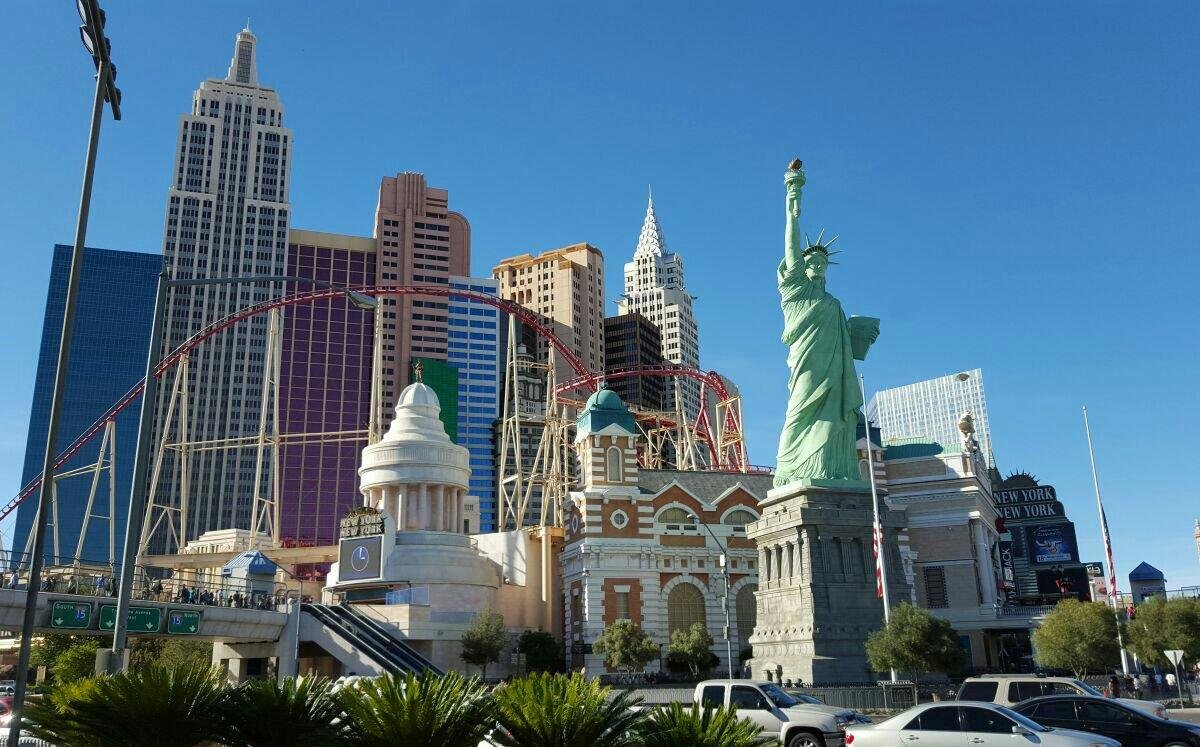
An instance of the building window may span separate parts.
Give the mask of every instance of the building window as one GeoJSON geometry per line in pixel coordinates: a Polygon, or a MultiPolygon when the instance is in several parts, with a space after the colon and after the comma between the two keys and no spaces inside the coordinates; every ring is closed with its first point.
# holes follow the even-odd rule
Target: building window
{"type": "Polygon", "coordinates": [[[606,453],[606,480],[609,482],[621,482],[623,479],[623,460],[624,458],[622,450],[616,446],[611,446],[606,453]]]}
{"type": "Polygon", "coordinates": [[[756,622],[757,607],[755,593],[757,586],[752,584],[743,587],[739,590],[735,598],[735,606],[737,638],[737,643],[739,651],[751,645],[749,639],[754,629],[756,622]]]}
{"type": "Polygon", "coordinates": [[[744,532],[746,524],[756,521],[758,517],[748,510],[740,509],[736,509],[731,511],[723,518],[722,523],[733,527],[734,532],[744,532]]]}
{"type": "Polygon", "coordinates": [[[620,529],[625,527],[628,523],[628,516],[623,510],[615,510],[610,516],[610,523],[616,528],[620,529]]]}
{"type": "Polygon", "coordinates": [[[630,591],[617,591],[615,594],[615,619],[620,620],[624,619],[626,620],[630,619],[630,591]]]}
{"type": "Polygon", "coordinates": [[[668,614],[668,638],[675,630],[682,630],[687,631],[695,623],[706,624],[704,597],[702,593],[695,585],[687,583],[681,583],[672,589],[668,596],[667,602],[668,614]]]}
{"type": "Polygon", "coordinates": [[[659,524],[663,525],[665,529],[670,531],[691,530],[695,530],[696,526],[695,521],[689,517],[688,512],[682,508],[678,507],[672,507],[664,510],[659,514],[656,520],[659,524]]]}
{"type": "Polygon", "coordinates": [[[944,567],[937,566],[923,568],[923,576],[925,588],[926,607],[932,609],[949,607],[944,567]]]}

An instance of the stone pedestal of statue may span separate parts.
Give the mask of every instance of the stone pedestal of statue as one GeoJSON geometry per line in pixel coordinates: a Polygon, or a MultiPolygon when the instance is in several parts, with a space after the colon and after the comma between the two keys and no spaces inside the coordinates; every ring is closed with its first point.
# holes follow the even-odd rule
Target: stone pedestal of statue
{"type": "MultiPolygon", "coordinates": [[[[815,685],[872,682],[878,678],[868,665],[864,645],[868,633],[883,626],[883,601],[876,596],[875,562],[872,547],[872,501],[869,483],[855,480],[803,480],[772,490],[761,506],[761,520],[747,526],[747,535],[758,547],[757,621],[750,642],[753,648],[752,673],[755,678],[771,675],[815,685]]],[[[880,507],[890,592],[893,603],[910,598],[897,545],[897,532],[904,527],[903,515],[880,507]]]]}

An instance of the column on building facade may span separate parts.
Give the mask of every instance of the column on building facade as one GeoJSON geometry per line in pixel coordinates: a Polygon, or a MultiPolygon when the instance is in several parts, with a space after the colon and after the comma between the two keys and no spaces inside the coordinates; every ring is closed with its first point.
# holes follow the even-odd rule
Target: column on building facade
{"type": "Polygon", "coordinates": [[[769,587],[771,579],[770,556],[770,552],[768,548],[759,548],[759,566],[764,587],[769,587]]]}
{"type": "Polygon", "coordinates": [[[991,563],[991,553],[985,529],[981,520],[973,518],[970,522],[975,549],[977,574],[983,606],[994,606],[996,598],[996,584],[991,563]]]}
{"type": "Polygon", "coordinates": [[[421,529],[427,529],[429,525],[429,502],[430,498],[427,484],[421,483],[418,487],[418,502],[419,506],[416,524],[416,528],[421,529]]]}
{"type": "Polygon", "coordinates": [[[444,485],[438,485],[434,487],[433,502],[433,513],[431,529],[435,531],[445,531],[445,512],[446,491],[444,485]]]}
{"type": "Polygon", "coordinates": [[[397,530],[402,532],[405,528],[406,498],[406,486],[400,485],[394,486],[395,494],[395,513],[393,514],[396,524],[397,530]]]}

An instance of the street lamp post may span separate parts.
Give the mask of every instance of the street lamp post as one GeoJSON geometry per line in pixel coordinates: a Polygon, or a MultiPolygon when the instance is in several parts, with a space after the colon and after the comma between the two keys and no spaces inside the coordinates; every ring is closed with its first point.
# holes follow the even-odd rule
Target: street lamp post
{"type": "MultiPolygon", "coordinates": [[[[147,357],[133,473],[120,576],[112,647],[97,652],[97,670],[115,674],[124,669],[127,643],[127,619],[131,598],[137,551],[144,519],[145,492],[148,486],[157,384],[155,373],[160,359],[167,290],[171,288],[273,282],[306,283],[329,288],[342,288],[333,284],[314,279],[286,276],[260,276],[171,280],[164,271],[158,278],[149,349],[147,357]]],[[[376,308],[378,302],[373,297],[347,289],[343,289],[352,304],[363,310],[376,308]]]]}
{"type": "Polygon", "coordinates": [[[69,355],[78,288],[81,276],[96,156],[104,103],[109,101],[114,119],[120,120],[120,92],[115,85],[116,69],[111,60],[109,39],[104,36],[105,15],[98,5],[98,0],[77,0],[77,8],[81,17],[80,36],[96,67],[96,84],[91,115],[84,175],[68,281],[49,415],[38,507],[33,529],[32,553],[16,675],[16,682],[7,744],[15,745],[19,742],[23,707],[27,684],[31,646],[42,570],[48,503],[52,498],[59,419],[69,366],[69,355]]]}
{"type": "Polygon", "coordinates": [[[728,554],[724,546],[712,531],[708,524],[702,521],[694,514],[689,514],[689,518],[703,526],[721,551],[720,558],[720,563],[724,587],[724,593],[722,600],[725,623],[724,628],[724,637],[727,651],[728,669],[728,679],[733,680],[733,663],[731,642],[729,598],[730,587],[728,565],[728,554]]]}

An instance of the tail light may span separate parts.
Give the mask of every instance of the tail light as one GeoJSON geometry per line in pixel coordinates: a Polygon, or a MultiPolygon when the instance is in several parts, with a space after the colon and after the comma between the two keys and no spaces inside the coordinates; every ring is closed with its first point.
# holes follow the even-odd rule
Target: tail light
{"type": "Polygon", "coordinates": [[[847,733],[845,739],[845,745],[849,745],[853,743],[855,739],[855,735],[852,733],[847,733]]]}

